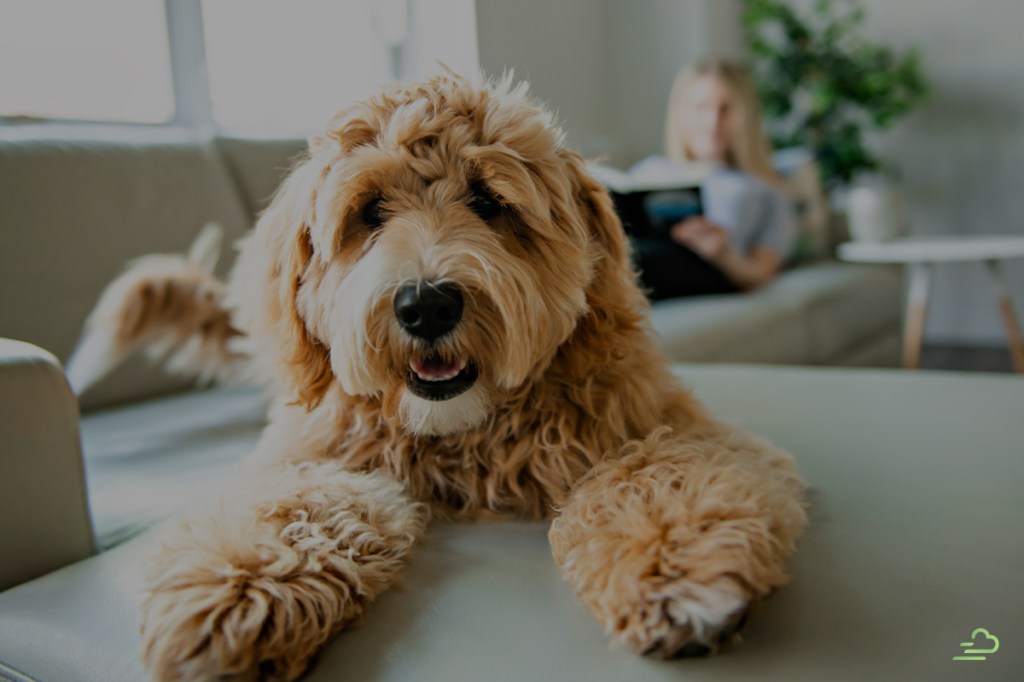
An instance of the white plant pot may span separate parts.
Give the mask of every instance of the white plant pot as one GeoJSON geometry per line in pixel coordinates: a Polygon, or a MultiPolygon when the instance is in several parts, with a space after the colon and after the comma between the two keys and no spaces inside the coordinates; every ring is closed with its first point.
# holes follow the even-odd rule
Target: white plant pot
{"type": "Polygon", "coordinates": [[[854,186],[846,192],[845,202],[850,238],[859,241],[887,241],[906,234],[906,222],[901,198],[896,190],[888,184],[873,183],[854,186]]]}

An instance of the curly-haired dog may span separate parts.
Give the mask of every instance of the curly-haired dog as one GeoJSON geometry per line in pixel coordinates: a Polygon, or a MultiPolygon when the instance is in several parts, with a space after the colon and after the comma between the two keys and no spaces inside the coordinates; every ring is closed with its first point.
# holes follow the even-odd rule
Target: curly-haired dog
{"type": "Polygon", "coordinates": [[[178,340],[194,334],[223,357],[235,357],[225,345],[241,331],[252,345],[250,358],[272,377],[276,397],[265,432],[236,491],[169,530],[150,572],[143,616],[144,662],[159,679],[246,677],[297,678],[325,642],[361,614],[368,603],[394,581],[430,517],[550,519],[553,555],[569,584],[616,644],[663,656],[705,654],[736,638],[751,608],[787,580],[784,563],[806,523],[804,487],[791,455],[717,420],[674,378],[647,332],[648,306],[630,264],[623,232],[606,191],[587,174],[581,156],[567,149],[550,116],[508,80],[482,87],[448,73],[422,84],[395,86],[337,116],[283,185],[243,246],[225,295],[194,266],[187,276],[149,273],[141,263],[102,305],[107,321],[124,312],[128,323],[114,338],[130,346],[144,329],[173,328],[178,340]]]}

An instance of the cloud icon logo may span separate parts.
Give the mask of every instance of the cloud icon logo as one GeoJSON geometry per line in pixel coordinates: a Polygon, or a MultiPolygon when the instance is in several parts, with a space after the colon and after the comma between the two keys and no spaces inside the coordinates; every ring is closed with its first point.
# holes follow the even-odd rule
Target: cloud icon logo
{"type": "Polygon", "coordinates": [[[986,660],[985,654],[992,654],[999,650],[999,639],[984,628],[978,628],[973,631],[971,635],[972,641],[966,642],[961,642],[960,646],[965,648],[963,652],[965,655],[953,657],[953,660],[986,660]],[[980,642],[977,641],[980,633],[984,639],[980,642]]]}

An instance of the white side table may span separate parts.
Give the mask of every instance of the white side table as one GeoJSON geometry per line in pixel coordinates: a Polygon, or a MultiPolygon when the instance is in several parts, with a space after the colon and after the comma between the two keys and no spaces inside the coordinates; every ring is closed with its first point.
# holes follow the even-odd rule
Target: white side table
{"type": "Polygon", "coordinates": [[[1000,236],[965,235],[961,236],[928,236],[908,237],[882,242],[847,242],[839,245],[838,256],[845,261],[868,263],[902,263],[908,268],[909,282],[903,344],[903,367],[916,368],[919,363],[932,269],[935,264],[953,262],[981,262],[985,264],[993,280],[998,298],[998,303],[1007,332],[1010,351],[1016,371],[1024,374],[1024,345],[1001,264],[1002,259],[1024,258],[1024,236],[1000,236]]]}

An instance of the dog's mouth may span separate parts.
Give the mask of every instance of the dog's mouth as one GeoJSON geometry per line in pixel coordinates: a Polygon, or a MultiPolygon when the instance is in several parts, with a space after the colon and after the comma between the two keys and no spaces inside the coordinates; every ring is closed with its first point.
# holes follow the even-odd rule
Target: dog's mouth
{"type": "Polygon", "coordinates": [[[413,359],[409,362],[409,371],[406,381],[408,389],[415,395],[428,400],[441,401],[453,398],[468,390],[476,381],[478,374],[476,366],[466,358],[446,359],[435,353],[413,359]]]}

